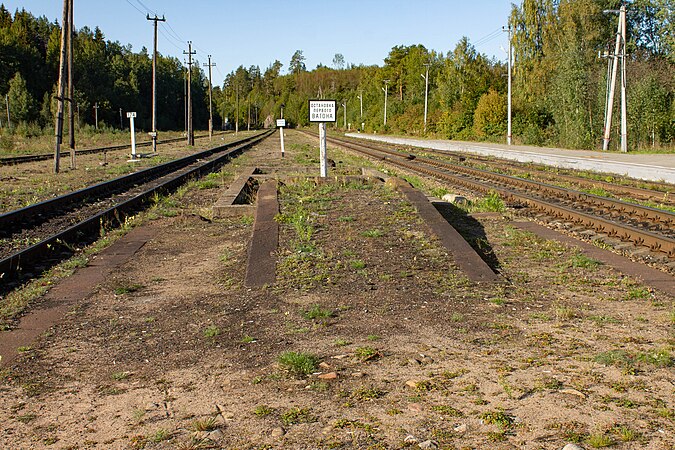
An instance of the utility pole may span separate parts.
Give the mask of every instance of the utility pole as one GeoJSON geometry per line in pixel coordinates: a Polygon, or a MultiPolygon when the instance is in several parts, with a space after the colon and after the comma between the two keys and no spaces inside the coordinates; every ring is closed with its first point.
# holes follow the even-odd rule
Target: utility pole
{"type": "Polygon", "coordinates": [[[123,130],[123,124],[122,113],[122,109],[120,106],[119,110],[120,122],[120,129],[123,130]]]}
{"type": "Polygon", "coordinates": [[[151,135],[152,139],[152,145],[153,153],[156,153],[157,149],[157,139],[156,116],[156,71],[157,49],[157,42],[158,22],[165,22],[166,20],[164,16],[160,19],[155,15],[153,19],[147,14],[145,19],[153,21],[154,29],[153,54],[152,65],[152,131],[151,135]]]}
{"type": "Polygon", "coordinates": [[[208,67],[209,79],[209,136],[210,140],[212,139],[213,129],[212,101],[212,67],[217,65],[215,63],[211,63],[211,55],[208,55],[208,64],[204,63],[203,66],[208,67]]]}
{"type": "Polygon", "coordinates": [[[427,122],[428,100],[428,95],[429,73],[429,69],[430,63],[425,63],[424,65],[426,68],[426,75],[421,75],[425,80],[425,93],[424,116],[424,133],[426,133],[427,126],[427,122]]]}
{"type": "Polygon", "coordinates": [[[250,91],[247,96],[248,113],[247,122],[247,131],[250,131],[251,112],[250,95],[250,91]]]}
{"type": "Polygon", "coordinates": [[[9,97],[7,93],[5,100],[6,100],[7,119],[8,121],[8,128],[11,128],[11,121],[10,112],[9,101],[9,97]]]}
{"type": "Polygon", "coordinates": [[[68,78],[68,103],[69,127],[70,166],[72,170],[76,168],[75,138],[74,123],[74,96],[73,73],[73,39],[74,35],[73,22],[73,4],[74,0],[69,0],[68,14],[69,16],[67,27],[68,57],[67,68],[68,78]]]}
{"type": "Polygon", "coordinates": [[[363,116],[363,101],[362,90],[357,97],[360,101],[360,118],[362,122],[363,116]]]}
{"type": "Polygon", "coordinates": [[[69,12],[69,0],[64,0],[63,5],[62,23],[60,49],[59,78],[57,96],[57,109],[55,129],[55,144],[54,167],[54,172],[58,173],[60,169],[60,148],[62,141],[64,113],[64,102],[66,83],[66,68],[67,36],[69,12]]]}
{"type": "Polygon", "coordinates": [[[503,31],[506,31],[508,34],[508,62],[507,66],[508,74],[508,101],[507,112],[508,116],[507,133],[507,144],[512,146],[512,30],[510,25],[507,27],[509,28],[503,27],[503,31]]]}
{"type": "Polygon", "coordinates": [[[237,84],[236,89],[236,113],[235,130],[235,134],[238,134],[239,116],[239,87],[237,84]]]}
{"type": "MultiPolygon", "coordinates": [[[[187,68],[184,74],[184,81],[183,85],[184,89],[184,128],[185,136],[187,136],[187,68]]],[[[184,66],[187,65],[187,62],[184,58],[184,66]]]]}
{"type": "Polygon", "coordinates": [[[97,101],[93,107],[93,108],[95,111],[95,129],[98,130],[98,111],[99,107],[97,101]]]}
{"type": "Polygon", "coordinates": [[[391,81],[387,79],[383,80],[385,85],[385,87],[381,89],[383,90],[385,94],[384,111],[384,126],[386,126],[387,122],[387,109],[388,83],[391,81]]]}
{"type": "Polygon", "coordinates": [[[197,53],[192,51],[192,41],[188,41],[188,52],[183,51],[183,53],[188,55],[188,70],[187,93],[187,142],[189,146],[194,146],[194,136],[192,120],[193,118],[192,113],[191,90],[191,79],[192,55],[197,53]]]}
{"type": "Polygon", "coordinates": [[[344,103],[341,104],[343,108],[343,116],[344,118],[343,127],[346,131],[347,127],[347,100],[344,100],[344,103]]]}
{"type": "Polygon", "coordinates": [[[603,150],[608,150],[610,140],[613,109],[613,104],[618,70],[619,58],[622,62],[621,69],[622,82],[621,87],[621,152],[627,152],[627,137],[626,86],[626,8],[623,4],[619,10],[605,10],[604,13],[619,13],[619,19],[617,29],[615,48],[613,56],[608,56],[613,58],[612,64],[611,77],[607,98],[606,109],[605,126],[603,138],[603,150]]]}

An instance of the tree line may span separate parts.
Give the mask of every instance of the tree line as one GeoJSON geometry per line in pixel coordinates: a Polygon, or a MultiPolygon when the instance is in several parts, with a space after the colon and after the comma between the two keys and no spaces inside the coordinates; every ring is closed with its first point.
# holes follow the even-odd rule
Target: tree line
{"type": "MultiPolygon", "coordinates": [[[[214,127],[255,128],[271,124],[284,107],[284,116],[292,126],[308,126],[308,99],[327,98],[339,100],[337,127],[424,136],[425,74],[429,70],[428,113],[426,134],[449,139],[505,141],[507,123],[507,63],[481,54],[466,36],[448,52],[432,50],[418,44],[393,46],[381,66],[349,65],[342,54],[336,54],[330,67],[322,64],[308,71],[302,49],[292,54],[286,72],[278,59],[262,71],[259,66],[237,67],[213,91],[214,127]],[[384,87],[387,91],[387,121],[384,125],[384,87]]],[[[583,148],[599,148],[603,132],[607,81],[607,60],[598,57],[599,53],[614,47],[617,16],[607,11],[620,8],[618,0],[523,0],[513,8],[508,19],[513,45],[513,134],[515,143],[583,148]]],[[[675,132],[675,0],[634,0],[628,4],[627,65],[629,148],[673,147],[675,132]]],[[[119,109],[138,111],[140,127],[150,129],[151,56],[145,48],[135,54],[130,47],[105,40],[102,31],[84,27],[76,32],[74,53],[76,97],[82,123],[93,124],[93,105],[99,104],[99,118],[112,127],[119,123],[119,109]]],[[[40,127],[53,127],[53,96],[58,64],[59,25],[21,10],[12,15],[2,6],[0,10],[0,93],[6,93],[16,121],[40,127]]],[[[185,68],[177,58],[158,56],[158,128],[179,130],[184,128],[185,68]]],[[[197,63],[192,67],[194,124],[197,129],[206,129],[208,122],[208,80],[197,63]]],[[[618,120],[612,131],[614,149],[618,144],[618,120]]]]}

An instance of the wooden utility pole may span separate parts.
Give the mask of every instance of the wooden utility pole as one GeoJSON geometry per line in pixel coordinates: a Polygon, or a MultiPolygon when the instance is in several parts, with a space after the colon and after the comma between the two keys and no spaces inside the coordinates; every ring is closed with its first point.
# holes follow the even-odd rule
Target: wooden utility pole
{"type": "Polygon", "coordinates": [[[66,67],[67,37],[69,10],[69,0],[64,0],[63,7],[60,52],[59,77],[57,95],[57,110],[55,128],[55,144],[54,167],[54,172],[58,173],[60,169],[60,148],[62,141],[63,134],[64,106],[64,102],[66,83],[66,67]]]}
{"type": "Polygon", "coordinates": [[[69,136],[70,158],[70,163],[71,169],[76,169],[76,164],[74,115],[74,95],[73,72],[73,39],[74,35],[73,20],[73,4],[74,0],[69,0],[69,15],[67,31],[68,51],[68,70],[68,102],[69,124],[69,136]]]}
{"type": "Polygon", "coordinates": [[[188,52],[183,51],[183,53],[188,55],[188,70],[187,93],[187,142],[189,146],[194,146],[194,139],[192,110],[191,93],[191,78],[192,56],[197,53],[192,51],[192,42],[188,40],[188,52]]]}
{"type": "Polygon", "coordinates": [[[209,130],[209,136],[210,140],[212,139],[213,129],[212,101],[212,67],[217,65],[215,63],[211,63],[211,55],[208,55],[208,64],[203,64],[205,67],[208,66],[209,72],[209,130]]]}
{"type": "Polygon", "coordinates": [[[153,48],[152,71],[152,134],[151,132],[153,154],[157,152],[157,139],[156,116],[156,70],[157,48],[157,33],[158,31],[157,26],[158,22],[165,22],[165,17],[163,16],[160,20],[156,15],[153,19],[148,14],[145,19],[154,21],[154,39],[153,48]]]}

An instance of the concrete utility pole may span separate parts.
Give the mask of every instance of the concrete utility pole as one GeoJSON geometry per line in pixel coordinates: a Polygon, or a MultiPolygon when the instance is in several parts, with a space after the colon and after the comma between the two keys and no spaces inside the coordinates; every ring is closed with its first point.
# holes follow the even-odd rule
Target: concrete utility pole
{"type": "Polygon", "coordinates": [[[191,78],[192,56],[197,53],[192,51],[192,42],[188,40],[188,52],[183,51],[183,53],[188,55],[188,70],[187,93],[187,144],[194,147],[193,117],[192,114],[191,89],[191,78]]]}
{"type": "Polygon", "coordinates": [[[627,143],[626,80],[626,9],[624,4],[619,10],[605,10],[604,13],[618,13],[619,17],[614,54],[607,57],[613,57],[610,83],[609,81],[606,109],[605,126],[603,138],[603,150],[608,150],[610,140],[614,98],[619,59],[621,59],[622,64],[621,69],[622,82],[621,87],[621,152],[627,152],[627,143]]]}
{"type": "Polygon", "coordinates": [[[428,96],[429,74],[429,69],[430,63],[425,63],[424,65],[426,68],[426,75],[421,75],[425,80],[425,93],[424,116],[424,132],[426,133],[427,126],[427,122],[428,100],[428,96]]]}
{"type": "Polygon", "coordinates": [[[120,129],[123,130],[123,122],[122,113],[122,109],[120,106],[119,110],[120,122],[120,129]]]}
{"type": "Polygon", "coordinates": [[[68,52],[67,74],[68,72],[68,103],[69,127],[70,166],[72,170],[76,168],[76,162],[74,121],[74,96],[73,73],[73,39],[74,35],[73,22],[73,4],[74,0],[69,0],[69,8],[68,15],[69,15],[67,31],[68,52]]]}
{"type": "Polygon", "coordinates": [[[97,101],[93,107],[93,108],[95,111],[95,129],[98,130],[98,111],[99,107],[97,101]]]}
{"type": "Polygon", "coordinates": [[[211,62],[211,55],[208,55],[208,64],[204,62],[203,66],[208,67],[209,81],[209,139],[212,140],[213,128],[212,102],[212,67],[216,66],[216,64],[211,62]]]}
{"type": "Polygon", "coordinates": [[[383,90],[385,94],[384,111],[384,126],[386,126],[387,122],[387,105],[388,87],[388,83],[391,81],[387,79],[388,80],[383,80],[385,85],[385,87],[381,89],[383,90]]]}
{"type": "MultiPolygon", "coordinates": [[[[187,135],[187,130],[188,132],[187,125],[187,72],[187,68],[184,74],[184,81],[183,85],[184,89],[184,131],[186,137],[187,135]]],[[[187,62],[184,58],[184,66],[187,65],[187,62]]]]}
{"type": "Polygon", "coordinates": [[[61,35],[60,50],[59,77],[57,95],[57,110],[55,128],[55,144],[54,167],[54,172],[58,173],[60,169],[60,148],[62,141],[64,113],[64,101],[66,85],[66,70],[67,36],[69,12],[69,0],[64,0],[63,7],[61,35]]]}
{"type": "Polygon", "coordinates": [[[154,29],[153,54],[152,65],[152,133],[151,131],[153,153],[156,153],[157,149],[157,139],[156,116],[156,77],[157,43],[158,22],[165,22],[166,20],[164,16],[160,19],[155,15],[153,19],[148,14],[145,19],[153,21],[154,29]]]}
{"type": "Polygon", "coordinates": [[[247,107],[248,111],[247,112],[247,131],[250,131],[251,113],[250,93],[250,91],[247,96],[247,107]]]}
{"type": "Polygon", "coordinates": [[[346,131],[347,127],[347,100],[345,100],[343,104],[342,102],[341,104],[343,108],[343,116],[344,118],[343,127],[346,131]]]}
{"type": "Polygon", "coordinates": [[[235,130],[235,134],[238,134],[239,124],[239,86],[237,86],[236,89],[236,113],[235,130]]]}
{"type": "Polygon", "coordinates": [[[362,90],[357,97],[360,101],[360,118],[362,122],[363,116],[363,101],[362,90]]]}
{"type": "Polygon", "coordinates": [[[10,112],[9,101],[9,97],[7,93],[5,100],[6,100],[7,119],[8,121],[8,128],[11,128],[11,121],[10,112]]]}
{"type": "Polygon", "coordinates": [[[508,27],[509,28],[503,27],[503,31],[508,32],[508,62],[507,66],[508,74],[508,101],[507,112],[508,116],[507,133],[507,144],[512,146],[512,32],[510,24],[508,27]]]}

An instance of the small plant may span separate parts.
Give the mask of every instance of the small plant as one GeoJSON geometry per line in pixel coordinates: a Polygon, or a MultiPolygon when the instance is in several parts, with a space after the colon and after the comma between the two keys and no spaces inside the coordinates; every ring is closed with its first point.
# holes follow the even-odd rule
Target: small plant
{"type": "Polygon", "coordinates": [[[378,350],[372,347],[366,346],[364,347],[359,347],[355,349],[355,355],[361,362],[365,362],[370,360],[377,359],[382,354],[378,350]]]}
{"type": "Polygon", "coordinates": [[[377,229],[372,229],[374,230],[367,230],[363,232],[362,231],[362,236],[370,238],[378,238],[383,236],[384,234],[381,230],[377,229]]]}
{"type": "Polygon", "coordinates": [[[164,429],[160,429],[156,431],[156,432],[149,436],[150,441],[157,443],[167,440],[171,439],[171,433],[168,431],[164,429]]]}
{"type": "Polygon", "coordinates": [[[313,416],[310,408],[293,408],[281,414],[280,418],[283,424],[287,426],[295,424],[316,422],[317,418],[313,416]]]}
{"type": "Polygon", "coordinates": [[[386,393],[386,392],[374,387],[365,388],[367,387],[361,387],[363,388],[356,389],[351,395],[352,398],[364,401],[377,399],[383,397],[386,393]]]}
{"type": "Polygon", "coordinates": [[[115,372],[111,374],[111,378],[116,381],[122,381],[130,377],[131,376],[131,372],[127,371],[124,371],[120,372],[115,372]]]}
{"type": "Polygon", "coordinates": [[[256,342],[256,339],[253,337],[248,335],[244,335],[241,340],[241,342],[245,344],[252,343],[256,342]]]}
{"type": "Polygon", "coordinates": [[[451,315],[450,319],[451,321],[456,323],[465,321],[464,320],[464,315],[463,315],[460,313],[455,312],[451,315]]]}
{"type": "Polygon", "coordinates": [[[342,216],[338,218],[339,223],[340,222],[352,222],[356,220],[351,216],[342,216]]]}
{"type": "Polygon", "coordinates": [[[258,417],[264,417],[268,416],[272,414],[276,411],[275,409],[266,405],[259,405],[253,410],[253,414],[257,416],[258,417]]]}
{"type": "Polygon", "coordinates": [[[203,332],[204,337],[207,338],[214,338],[219,335],[221,334],[221,332],[220,328],[215,325],[209,325],[203,332]]]}
{"type": "Polygon", "coordinates": [[[324,308],[319,305],[314,305],[308,310],[302,313],[303,317],[308,320],[321,319],[326,319],[332,317],[335,315],[334,311],[326,308],[324,308]]]}
{"type": "Polygon", "coordinates": [[[616,443],[610,437],[605,434],[597,433],[596,434],[592,434],[588,436],[587,441],[588,445],[593,448],[599,448],[610,447],[616,443]]]}
{"type": "Polygon", "coordinates": [[[135,284],[130,284],[120,285],[116,287],[115,286],[114,293],[117,295],[124,295],[126,294],[135,292],[139,290],[144,287],[140,284],[137,284],[133,283],[135,284]]]}
{"type": "Polygon", "coordinates": [[[577,253],[572,256],[568,262],[569,267],[578,268],[590,269],[594,269],[601,265],[601,262],[588,257],[580,253],[577,253]]]}
{"type": "Polygon", "coordinates": [[[350,345],[351,343],[350,341],[343,339],[336,339],[334,342],[335,345],[340,347],[350,345]]]}
{"type": "Polygon", "coordinates": [[[17,348],[18,353],[19,352],[28,352],[32,350],[32,347],[28,346],[21,346],[17,348]]]}
{"type": "Polygon", "coordinates": [[[485,412],[478,417],[485,422],[483,423],[497,425],[500,429],[505,430],[511,427],[514,422],[514,418],[503,411],[499,410],[500,411],[485,412]]]}
{"type": "Polygon", "coordinates": [[[457,409],[450,406],[444,405],[436,405],[432,407],[432,411],[433,410],[442,414],[446,416],[453,417],[463,417],[464,415],[461,411],[457,409]]]}
{"type": "Polygon", "coordinates": [[[367,338],[367,340],[372,341],[377,341],[381,339],[382,338],[378,335],[368,335],[367,338]]]}
{"type": "Polygon", "coordinates": [[[361,260],[354,260],[349,262],[350,266],[350,267],[355,270],[360,270],[365,268],[366,266],[365,262],[361,260]]]}
{"type": "Polygon", "coordinates": [[[631,287],[628,292],[626,296],[627,300],[642,300],[647,299],[651,296],[651,292],[646,287],[631,287]]]}
{"type": "Polygon", "coordinates": [[[486,212],[503,212],[506,208],[504,201],[500,197],[496,192],[491,192],[485,197],[479,201],[475,203],[472,210],[486,212]]]}
{"type": "Polygon", "coordinates": [[[631,442],[635,441],[640,438],[640,434],[636,431],[626,426],[616,426],[613,430],[617,435],[620,441],[625,442],[631,442]]]}
{"type": "Polygon", "coordinates": [[[373,425],[354,420],[344,419],[339,419],[333,424],[334,428],[339,429],[349,428],[352,429],[359,429],[363,430],[368,433],[373,433],[377,431],[373,425]]]}
{"type": "Polygon", "coordinates": [[[194,420],[191,425],[191,428],[195,431],[212,431],[216,429],[216,417],[209,417],[207,418],[194,420]]]}
{"type": "Polygon", "coordinates": [[[319,360],[316,356],[308,353],[288,351],[281,354],[278,358],[278,362],[282,368],[287,371],[290,375],[297,377],[308,375],[316,371],[318,366],[319,360]]]}

